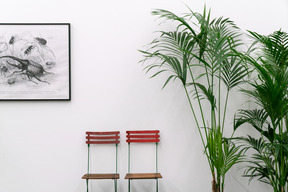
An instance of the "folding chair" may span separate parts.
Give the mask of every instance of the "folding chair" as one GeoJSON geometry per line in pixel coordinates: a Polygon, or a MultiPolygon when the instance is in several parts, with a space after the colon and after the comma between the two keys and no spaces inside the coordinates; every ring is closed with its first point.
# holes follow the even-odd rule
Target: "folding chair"
{"type": "Polygon", "coordinates": [[[128,134],[126,135],[127,139],[126,141],[128,144],[128,172],[125,177],[125,179],[128,179],[128,191],[130,192],[130,181],[134,179],[155,179],[156,181],[156,191],[158,192],[158,179],[163,177],[162,176],[159,172],[158,174],[158,142],[160,141],[159,137],[159,130],[148,130],[146,131],[129,131],[125,132],[128,134]],[[131,173],[130,170],[130,143],[156,143],[156,172],[154,173],[131,173]]]}
{"type": "Polygon", "coordinates": [[[88,183],[90,179],[95,179],[93,180],[102,179],[110,179],[114,180],[114,182],[115,192],[117,192],[117,179],[119,179],[119,175],[117,172],[117,160],[118,146],[120,137],[119,134],[121,132],[117,131],[112,131],[114,132],[86,132],[86,143],[88,146],[88,163],[87,174],[85,174],[82,178],[82,179],[86,179],[87,191],[88,192],[89,191],[88,187],[88,183]],[[99,174],[94,173],[90,173],[89,167],[90,163],[89,161],[90,157],[90,144],[115,144],[116,146],[116,169],[115,173],[108,173],[110,174],[102,173],[97,173],[99,174]]]}

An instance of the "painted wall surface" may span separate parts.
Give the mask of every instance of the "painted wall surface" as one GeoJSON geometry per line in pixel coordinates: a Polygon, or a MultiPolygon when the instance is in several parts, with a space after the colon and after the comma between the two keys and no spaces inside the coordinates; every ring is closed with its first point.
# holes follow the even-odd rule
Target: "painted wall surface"
{"type": "MultiPolygon", "coordinates": [[[[159,30],[158,24],[150,13],[154,8],[167,9],[177,13],[187,12],[186,4],[195,11],[202,12],[205,2],[208,7],[212,7],[212,15],[229,17],[233,20],[244,30],[248,29],[263,34],[269,34],[280,28],[288,32],[288,0],[265,1],[261,0],[199,0],[195,1],[165,0],[60,0],[45,0],[41,1],[33,0],[2,0],[0,22],[67,22],[71,23],[72,37],[72,102],[0,102],[0,192],[82,192],[86,190],[85,181],[81,179],[86,170],[87,160],[87,147],[85,143],[85,131],[121,130],[121,142],[119,148],[119,170],[121,178],[118,183],[118,191],[122,192],[127,191],[127,182],[124,178],[127,168],[127,143],[125,143],[125,130],[160,129],[161,141],[159,145],[159,169],[163,176],[159,183],[160,192],[206,192],[211,191],[211,177],[197,130],[184,92],[179,83],[172,84],[161,91],[165,76],[149,80],[138,61],[142,58],[137,49],[141,49],[155,37],[154,31],[159,30]]],[[[242,171],[236,167],[228,172],[225,188],[227,192],[268,192],[273,190],[268,186],[254,181],[249,186],[247,180],[241,177],[242,171]]],[[[154,167],[155,147],[150,145],[146,148],[139,144],[139,150],[133,147],[132,170],[139,171],[153,171],[154,167]],[[145,160],[144,165],[139,164],[139,160],[145,160]]],[[[95,156],[93,170],[114,171],[114,148],[108,147],[100,147],[98,151],[99,155],[95,156]],[[100,159],[106,155],[105,150],[112,153],[104,159],[100,159]]],[[[229,103],[233,105],[228,116],[231,120],[227,127],[231,127],[233,114],[248,99],[235,92],[229,103]]],[[[154,190],[154,181],[132,181],[132,190],[139,192],[150,192],[154,190]]],[[[96,181],[91,184],[91,191],[113,191],[113,181],[96,181]]],[[[248,127],[242,129],[238,134],[256,134],[248,127]]]]}

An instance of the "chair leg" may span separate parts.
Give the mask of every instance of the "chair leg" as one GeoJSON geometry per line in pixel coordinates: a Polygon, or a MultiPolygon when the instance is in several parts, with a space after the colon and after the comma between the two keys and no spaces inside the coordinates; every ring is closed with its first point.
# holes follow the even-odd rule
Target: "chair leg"
{"type": "Polygon", "coordinates": [[[128,192],[130,192],[130,179],[128,179],[128,192]]]}
{"type": "Polygon", "coordinates": [[[156,192],[158,192],[158,179],[156,179],[156,192]]]}
{"type": "Polygon", "coordinates": [[[86,182],[87,192],[89,192],[88,187],[88,179],[86,179],[86,182]]]}
{"type": "Polygon", "coordinates": [[[117,179],[114,179],[115,191],[116,192],[117,192],[117,179]]]}

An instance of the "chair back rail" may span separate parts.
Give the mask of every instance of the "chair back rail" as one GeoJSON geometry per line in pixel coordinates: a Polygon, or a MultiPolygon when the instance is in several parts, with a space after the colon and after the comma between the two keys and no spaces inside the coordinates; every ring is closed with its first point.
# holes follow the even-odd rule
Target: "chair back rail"
{"type": "Polygon", "coordinates": [[[119,137],[120,132],[119,131],[101,132],[91,132],[87,131],[86,134],[86,144],[119,144],[120,142],[120,135],[119,137]]]}
{"type": "Polygon", "coordinates": [[[131,143],[145,143],[147,142],[158,143],[160,140],[159,130],[147,130],[143,131],[126,131],[127,135],[126,134],[127,139],[126,142],[131,143]]]}

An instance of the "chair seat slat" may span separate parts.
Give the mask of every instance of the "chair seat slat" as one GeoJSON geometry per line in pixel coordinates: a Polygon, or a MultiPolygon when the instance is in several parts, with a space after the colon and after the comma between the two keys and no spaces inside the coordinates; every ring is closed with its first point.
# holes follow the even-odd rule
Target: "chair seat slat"
{"type": "Polygon", "coordinates": [[[109,174],[105,173],[103,174],[99,173],[101,174],[86,174],[81,178],[84,179],[119,179],[119,174],[113,174],[115,173],[109,174]]]}
{"type": "Polygon", "coordinates": [[[128,173],[127,175],[126,173],[125,179],[155,179],[162,178],[162,175],[159,173],[128,173]]]}

